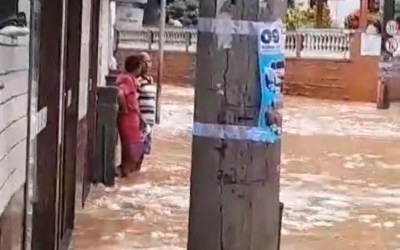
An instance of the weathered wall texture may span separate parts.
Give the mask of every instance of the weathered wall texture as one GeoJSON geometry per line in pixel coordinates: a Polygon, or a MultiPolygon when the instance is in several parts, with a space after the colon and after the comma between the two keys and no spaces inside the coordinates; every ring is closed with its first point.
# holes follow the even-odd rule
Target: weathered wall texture
{"type": "MultiPolygon", "coordinates": [[[[24,207],[24,184],[26,180],[26,146],[27,124],[28,77],[29,55],[29,40],[28,36],[15,39],[8,37],[0,36],[0,83],[3,87],[0,91],[0,250],[19,249],[22,240],[24,207]]],[[[20,1],[20,9],[26,11],[29,19],[29,1],[20,1]]]]}
{"type": "MultiPolygon", "coordinates": [[[[376,98],[378,59],[375,57],[363,57],[359,56],[360,46],[359,34],[355,34],[351,43],[351,60],[304,59],[288,58],[286,61],[286,77],[284,85],[284,92],[289,95],[294,95],[337,100],[345,100],[371,102],[375,102],[376,98]]],[[[165,51],[164,83],[181,84],[194,83],[195,69],[195,54],[180,52],[173,52],[165,51]]],[[[119,49],[117,57],[120,69],[122,68],[124,59],[129,55],[138,52],[137,50],[119,49]]],[[[156,75],[156,69],[158,57],[157,51],[150,51],[155,63],[153,74],[156,75]]]]}

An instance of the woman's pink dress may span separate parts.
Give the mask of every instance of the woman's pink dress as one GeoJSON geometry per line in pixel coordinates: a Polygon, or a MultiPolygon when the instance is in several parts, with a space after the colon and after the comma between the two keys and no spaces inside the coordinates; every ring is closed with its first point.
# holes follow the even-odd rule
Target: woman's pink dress
{"type": "Polygon", "coordinates": [[[143,137],[141,129],[141,125],[139,105],[138,98],[138,85],[136,81],[130,75],[126,74],[120,74],[117,79],[117,84],[119,88],[123,92],[128,109],[127,113],[119,112],[117,120],[117,124],[122,146],[132,146],[144,143],[143,142],[143,137]]]}

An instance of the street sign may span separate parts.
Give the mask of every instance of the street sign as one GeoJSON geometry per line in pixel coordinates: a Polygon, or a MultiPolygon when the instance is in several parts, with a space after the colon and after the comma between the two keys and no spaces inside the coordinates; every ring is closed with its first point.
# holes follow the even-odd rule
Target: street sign
{"type": "Polygon", "coordinates": [[[385,43],[385,48],[388,53],[393,54],[396,52],[399,46],[398,41],[394,38],[389,38],[385,43]]]}
{"type": "Polygon", "coordinates": [[[391,20],[386,23],[386,33],[391,36],[393,36],[397,34],[398,30],[398,25],[396,21],[395,20],[391,20]]]}

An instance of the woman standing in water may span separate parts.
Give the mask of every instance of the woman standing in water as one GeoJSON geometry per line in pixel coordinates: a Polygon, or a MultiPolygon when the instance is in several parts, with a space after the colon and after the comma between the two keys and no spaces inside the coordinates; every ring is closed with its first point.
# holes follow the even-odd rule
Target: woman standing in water
{"type": "Polygon", "coordinates": [[[138,89],[139,87],[137,77],[139,77],[142,71],[143,62],[140,57],[134,55],[127,58],[125,62],[125,72],[119,75],[116,82],[119,89],[118,96],[119,108],[119,112],[117,120],[118,130],[121,141],[122,152],[121,159],[121,173],[122,177],[128,177],[133,172],[137,170],[144,153],[144,145],[142,129],[142,117],[139,109],[138,94],[139,96],[138,89]]]}

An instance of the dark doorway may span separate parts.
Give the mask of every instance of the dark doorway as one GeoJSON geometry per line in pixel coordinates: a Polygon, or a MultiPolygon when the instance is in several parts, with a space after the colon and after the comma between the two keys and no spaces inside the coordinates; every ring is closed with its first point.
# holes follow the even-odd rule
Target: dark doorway
{"type": "Polygon", "coordinates": [[[0,28],[2,27],[2,23],[5,22],[6,22],[7,19],[17,14],[18,10],[18,0],[2,0],[0,6],[0,28]]]}
{"type": "Polygon", "coordinates": [[[97,85],[98,80],[99,46],[99,34],[100,12],[100,0],[92,0],[91,14],[90,35],[89,70],[88,97],[89,99],[88,104],[87,127],[87,135],[88,139],[87,148],[87,161],[85,165],[84,173],[83,194],[83,202],[85,201],[89,193],[92,179],[92,168],[95,163],[95,151],[96,125],[96,107],[97,85]]]}
{"type": "Polygon", "coordinates": [[[40,62],[38,66],[39,77],[38,86],[38,113],[47,109],[47,117],[46,126],[37,136],[37,200],[33,205],[32,228],[32,250],[52,250],[57,248],[58,240],[57,241],[58,232],[56,224],[58,213],[57,201],[58,197],[58,184],[60,143],[59,136],[60,116],[61,80],[61,75],[63,70],[60,66],[62,62],[61,51],[63,50],[61,41],[63,37],[63,0],[45,0],[41,2],[41,11],[39,29],[39,38],[40,44],[38,53],[40,62]]]}
{"type": "Polygon", "coordinates": [[[60,246],[61,249],[68,247],[74,224],[75,204],[75,189],[77,136],[78,111],[79,97],[80,65],[82,4],[82,0],[68,0],[66,19],[66,33],[65,72],[63,81],[64,85],[63,106],[64,106],[63,133],[62,138],[63,147],[61,163],[59,194],[60,199],[59,214],[59,238],[61,239],[60,246]]]}
{"type": "Polygon", "coordinates": [[[81,0],[43,0],[41,3],[39,27],[39,48],[36,52],[39,58],[39,62],[37,70],[39,74],[38,87],[38,111],[47,110],[46,126],[37,136],[37,199],[33,205],[32,228],[32,250],[43,250],[67,249],[73,227],[75,202],[75,166],[77,114],[79,82],[81,7],[81,0]]]}

